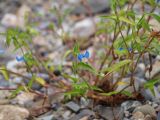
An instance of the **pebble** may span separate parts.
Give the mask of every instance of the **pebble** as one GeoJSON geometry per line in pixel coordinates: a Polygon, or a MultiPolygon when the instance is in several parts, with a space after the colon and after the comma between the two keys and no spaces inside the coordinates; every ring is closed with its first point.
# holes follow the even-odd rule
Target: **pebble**
{"type": "Polygon", "coordinates": [[[74,112],[78,112],[80,110],[80,106],[74,102],[70,101],[72,102],[67,103],[66,106],[68,108],[74,112]]]}
{"type": "MultiPolygon", "coordinates": [[[[87,2],[91,10],[91,11],[93,14],[102,12],[106,10],[107,12],[109,10],[110,6],[110,0],[87,0],[87,2]]],[[[83,6],[85,5],[79,4],[76,6],[75,7],[75,8],[72,13],[73,14],[88,14],[88,12],[86,8],[83,6]]],[[[76,1],[78,2],[80,0],[76,1]]]]}
{"type": "Polygon", "coordinates": [[[20,94],[16,96],[17,97],[12,100],[11,101],[12,104],[18,104],[22,106],[29,107],[31,107],[33,103],[33,101],[36,96],[36,94],[28,92],[24,92],[20,93],[20,94]]]}
{"type": "Polygon", "coordinates": [[[126,101],[121,104],[121,108],[125,111],[129,111],[131,114],[135,108],[142,105],[141,102],[137,101],[126,101]]]}
{"type": "MultiPolygon", "coordinates": [[[[113,120],[114,118],[112,110],[112,107],[106,107],[101,105],[97,105],[94,109],[100,116],[108,120],[113,120]]],[[[114,114],[117,114],[115,115],[119,117],[120,120],[123,116],[123,113],[121,107],[114,107],[114,114]]]]}
{"type": "Polygon", "coordinates": [[[96,27],[95,22],[93,18],[86,18],[76,23],[75,24],[71,30],[70,33],[71,37],[76,38],[87,38],[94,34],[96,31],[96,27]]]}
{"type": "Polygon", "coordinates": [[[54,119],[54,115],[48,115],[46,116],[40,117],[37,119],[35,120],[53,120],[54,119]]]}
{"type": "Polygon", "coordinates": [[[81,96],[80,101],[81,108],[84,108],[88,106],[90,102],[87,98],[82,97],[81,96]]]}
{"type": "Polygon", "coordinates": [[[134,113],[133,114],[132,119],[135,120],[144,120],[145,116],[142,112],[138,111],[134,113]]]}
{"type": "Polygon", "coordinates": [[[64,119],[69,119],[71,114],[71,111],[67,110],[69,111],[65,111],[62,116],[64,119]]]}
{"type": "Polygon", "coordinates": [[[1,21],[1,24],[7,27],[16,27],[17,25],[17,16],[15,14],[7,13],[3,16],[3,17],[1,21]]]}
{"type": "Polygon", "coordinates": [[[71,120],[78,120],[86,116],[89,116],[87,117],[91,116],[95,116],[95,113],[92,111],[88,109],[84,109],[82,110],[77,114],[70,119],[71,120]]]}
{"type": "Polygon", "coordinates": [[[133,112],[133,113],[138,112],[142,112],[145,116],[148,115],[149,115],[154,118],[156,115],[155,109],[151,106],[149,105],[144,105],[140,106],[136,108],[135,109],[133,112]]]}
{"type": "Polygon", "coordinates": [[[27,109],[16,106],[10,105],[0,105],[0,120],[24,120],[28,118],[29,116],[29,111],[27,109]]]}

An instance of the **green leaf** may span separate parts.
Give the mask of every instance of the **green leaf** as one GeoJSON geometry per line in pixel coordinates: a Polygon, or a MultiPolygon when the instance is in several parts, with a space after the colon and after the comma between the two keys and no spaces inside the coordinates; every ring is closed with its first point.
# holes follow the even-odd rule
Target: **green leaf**
{"type": "Polygon", "coordinates": [[[159,15],[152,13],[153,14],[149,14],[154,18],[159,22],[160,22],[160,15],[159,15]]]}
{"type": "Polygon", "coordinates": [[[43,78],[37,77],[36,76],[35,81],[43,86],[47,85],[46,84],[46,82],[43,78]]]}
{"type": "Polygon", "coordinates": [[[0,67],[0,73],[2,73],[3,77],[4,75],[5,80],[9,80],[9,73],[7,71],[5,66],[1,66],[3,67],[0,67]]]}
{"type": "Polygon", "coordinates": [[[135,25],[135,23],[127,18],[122,16],[121,17],[120,15],[119,20],[127,23],[133,25],[135,25]]]}
{"type": "Polygon", "coordinates": [[[70,79],[74,82],[78,82],[79,79],[66,74],[63,74],[63,77],[66,78],[70,79]]]}
{"type": "Polygon", "coordinates": [[[96,74],[96,71],[92,66],[88,64],[83,62],[79,62],[77,65],[78,68],[80,69],[89,71],[95,74],[96,74]]]}
{"type": "Polygon", "coordinates": [[[14,97],[22,91],[24,90],[24,86],[18,86],[18,88],[14,91],[12,92],[11,97],[12,99],[14,97]]]}
{"type": "Polygon", "coordinates": [[[149,88],[153,86],[160,81],[159,79],[155,79],[147,81],[144,85],[144,88],[149,88]]]}
{"type": "Polygon", "coordinates": [[[104,91],[96,86],[90,86],[92,90],[94,90],[102,92],[104,91]]]}
{"type": "Polygon", "coordinates": [[[154,85],[160,81],[159,79],[155,79],[147,81],[144,85],[144,89],[145,88],[149,89],[155,96],[154,88],[154,85]]]}
{"type": "Polygon", "coordinates": [[[103,93],[99,93],[102,95],[107,96],[111,96],[116,94],[120,92],[116,91],[111,91],[113,92],[103,93]]]}
{"type": "Polygon", "coordinates": [[[100,17],[102,18],[106,18],[115,20],[119,20],[132,25],[135,25],[135,23],[127,18],[122,16],[117,17],[117,16],[113,14],[114,15],[105,15],[100,17]]]}
{"type": "Polygon", "coordinates": [[[28,84],[28,88],[31,88],[34,81],[36,77],[34,74],[28,84]]]}
{"type": "Polygon", "coordinates": [[[133,94],[128,91],[122,91],[121,93],[127,96],[131,97],[132,95],[133,94]]]}
{"type": "Polygon", "coordinates": [[[78,53],[79,55],[79,47],[78,43],[76,43],[73,49],[73,53],[76,57],[78,53]]]}
{"type": "Polygon", "coordinates": [[[124,61],[120,61],[120,62],[113,65],[112,66],[107,68],[108,69],[102,70],[105,72],[111,73],[117,71],[122,67],[127,64],[131,63],[131,60],[122,60],[124,61]]]}

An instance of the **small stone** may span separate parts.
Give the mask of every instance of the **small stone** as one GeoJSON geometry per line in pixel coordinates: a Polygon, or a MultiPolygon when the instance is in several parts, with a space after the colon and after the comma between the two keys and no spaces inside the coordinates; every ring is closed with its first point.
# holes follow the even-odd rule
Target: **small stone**
{"type": "Polygon", "coordinates": [[[81,97],[80,101],[81,107],[82,108],[84,108],[88,106],[89,104],[89,100],[85,99],[87,98],[81,97]]]}
{"type": "Polygon", "coordinates": [[[39,118],[35,120],[53,120],[54,119],[54,115],[49,115],[47,116],[39,117],[39,118]]]}
{"type": "Polygon", "coordinates": [[[130,112],[128,111],[124,111],[125,117],[129,118],[128,117],[130,116],[130,112]]]}
{"type": "Polygon", "coordinates": [[[143,113],[145,115],[149,115],[154,118],[156,115],[155,109],[151,106],[149,105],[143,105],[141,106],[140,106],[136,108],[135,109],[133,112],[133,113],[138,111],[143,113]]]}
{"type": "Polygon", "coordinates": [[[154,103],[152,105],[153,108],[157,108],[158,106],[158,104],[154,103]]]}
{"type": "Polygon", "coordinates": [[[68,108],[74,112],[78,112],[80,110],[80,106],[74,102],[70,101],[72,102],[67,103],[66,106],[68,108]]]}
{"type": "Polygon", "coordinates": [[[17,25],[17,16],[13,14],[9,13],[5,14],[1,21],[1,24],[7,27],[16,27],[17,25]]]}
{"type": "Polygon", "coordinates": [[[78,120],[89,120],[88,117],[89,116],[86,116],[80,119],[78,120]]]}
{"type": "Polygon", "coordinates": [[[71,111],[66,111],[66,113],[65,111],[63,115],[62,115],[65,120],[68,119],[69,119],[70,115],[71,115],[71,111]]]}
{"type": "Polygon", "coordinates": [[[96,27],[95,22],[93,18],[87,18],[81,21],[77,22],[71,30],[71,36],[74,38],[87,38],[94,34],[96,31],[96,27]]]}
{"type": "MultiPolygon", "coordinates": [[[[93,14],[98,13],[105,11],[108,11],[110,7],[110,0],[88,0],[86,1],[89,6],[91,11],[93,14]]],[[[88,14],[88,12],[86,8],[84,7],[85,6],[77,2],[77,4],[75,8],[72,13],[75,14],[88,14]]]]}
{"type": "Polygon", "coordinates": [[[160,120],[160,110],[158,113],[157,120],[160,120]]]}
{"type": "Polygon", "coordinates": [[[114,115],[115,113],[118,118],[119,116],[119,119],[121,119],[123,115],[122,109],[119,107],[114,108],[110,107],[107,107],[100,105],[97,106],[93,109],[102,117],[108,120],[110,120],[114,119],[113,113],[114,111],[114,115]],[[113,109],[113,112],[112,111],[113,109]]]}
{"type": "Polygon", "coordinates": [[[27,109],[16,106],[10,105],[0,105],[0,120],[24,120],[29,117],[29,111],[27,109]]]}
{"type": "Polygon", "coordinates": [[[134,113],[133,114],[132,118],[135,120],[144,120],[145,115],[142,113],[142,112],[138,111],[134,113]]]}
{"type": "Polygon", "coordinates": [[[86,116],[90,117],[91,116],[95,116],[95,113],[92,111],[88,109],[83,109],[85,110],[82,110],[76,115],[71,118],[71,120],[78,120],[86,116]]]}
{"type": "Polygon", "coordinates": [[[24,92],[20,93],[20,94],[15,97],[17,98],[15,98],[10,102],[13,104],[18,104],[22,106],[29,107],[31,107],[33,103],[33,101],[36,96],[36,94],[31,93],[27,92],[24,92]]]}
{"type": "Polygon", "coordinates": [[[145,120],[153,120],[151,116],[150,115],[146,115],[144,119],[145,120]]]}
{"type": "Polygon", "coordinates": [[[138,101],[126,101],[122,103],[121,106],[124,111],[130,111],[128,112],[132,113],[134,109],[138,106],[139,106],[143,105],[138,101]]]}

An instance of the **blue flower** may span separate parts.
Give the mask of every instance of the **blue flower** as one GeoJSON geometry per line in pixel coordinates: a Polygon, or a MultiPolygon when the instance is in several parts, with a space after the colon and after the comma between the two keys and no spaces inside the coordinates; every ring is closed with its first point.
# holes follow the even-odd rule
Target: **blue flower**
{"type": "Polygon", "coordinates": [[[16,60],[19,62],[24,62],[25,60],[23,56],[16,56],[16,60]]]}
{"type": "Polygon", "coordinates": [[[85,58],[87,58],[87,60],[90,56],[89,52],[86,50],[87,51],[83,54],[84,53],[79,53],[77,57],[79,61],[81,61],[85,58]]]}
{"type": "Polygon", "coordinates": [[[122,48],[118,48],[119,51],[121,51],[125,49],[121,47],[122,48]]]}
{"type": "Polygon", "coordinates": [[[128,48],[128,49],[131,53],[132,49],[132,48],[128,48]]]}
{"type": "MultiPolygon", "coordinates": [[[[118,48],[119,51],[123,51],[125,49],[121,47],[122,48],[118,48]]],[[[130,46],[128,49],[131,53],[132,49],[130,46]]]]}
{"type": "Polygon", "coordinates": [[[83,57],[83,56],[84,55],[79,53],[77,57],[79,61],[82,61],[83,57]]]}

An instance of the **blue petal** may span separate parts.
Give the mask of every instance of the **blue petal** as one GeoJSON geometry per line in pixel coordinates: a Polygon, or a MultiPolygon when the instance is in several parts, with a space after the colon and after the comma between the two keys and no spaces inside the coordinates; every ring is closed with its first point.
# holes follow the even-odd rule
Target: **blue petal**
{"type": "Polygon", "coordinates": [[[90,56],[88,51],[86,51],[84,55],[85,58],[89,58],[89,56],[90,56]]]}
{"type": "Polygon", "coordinates": [[[80,62],[81,60],[82,62],[83,56],[82,54],[78,54],[77,58],[80,62]]]}
{"type": "Polygon", "coordinates": [[[131,53],[132,49],[132,48],[128,48],[128,49],[131,53]]]}
{"type": "Polygon", "coordinates": [[[16,56],[16,60],[19,62],[23,61],[24,62],[25,61],[23,56],[18,57],[20,56],[16,56]]]}
{"type": "Polygon", "coordinates": [[[122,48],[118,48],[119,51],[121,51],[125,49],[121,47],[122,48]]]}

